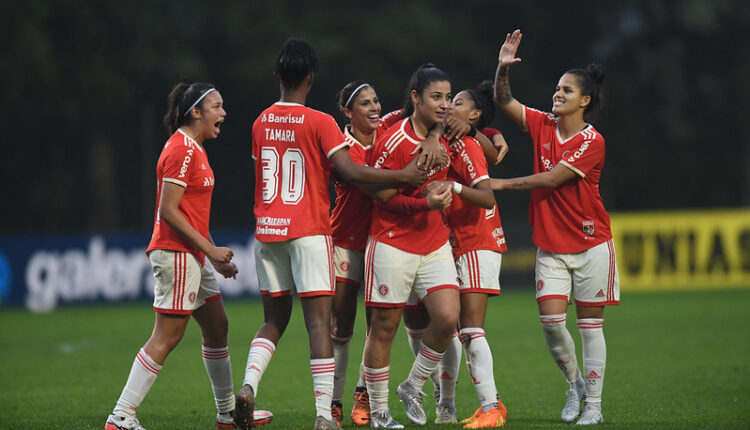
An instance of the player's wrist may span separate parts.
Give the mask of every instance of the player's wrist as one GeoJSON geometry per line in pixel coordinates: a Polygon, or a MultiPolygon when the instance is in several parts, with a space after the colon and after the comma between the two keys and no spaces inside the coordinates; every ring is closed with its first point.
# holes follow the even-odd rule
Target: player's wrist
{"type": "Polygon", "coordinates": [[[453,192],[460,195],[463,187],[463,185],[455,181],[453,181],[452,188],[453,192]]]}

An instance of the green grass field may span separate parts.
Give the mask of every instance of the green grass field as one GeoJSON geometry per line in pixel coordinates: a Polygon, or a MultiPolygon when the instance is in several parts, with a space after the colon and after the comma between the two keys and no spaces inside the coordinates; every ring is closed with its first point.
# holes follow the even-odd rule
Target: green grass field
{"type": "MultiPolygon", "coordinates": [[[[624,293],[621,306],[609,308],[604,316],[608,355],[603,407],[606,422],[598,428],[667,429],[717,429],[750,428],[750,291],[744,290],[708,292],[624,293]]],[[[122,306],[87,306],[61,309],[49,314],[35,315],[19,309],[0,309],[0,429],[100,429],[120,393],[136,353],[150,334],[154,315],[148,302],[122,306]]],[[[533,293],[513,290],[491,300],[486,333],[494,354],[496,379],[500,394],[509,411],[508,429],[559,429],[571,427],[558,420],[567,384],[548,354],[537,317],[533,293]]],[[[149,429],[215,429],[215,408],[200,354],[200,338],[197,326],[191,323],[182,342],[168,359],[155,384],[139,410],[140,421],[149,429]]],[[[308,345],[298,302],[293,319],[259,387],[258,408],[273,410],[276,419],[266,429],[311,429],[314,421],[314,405],[308,357],[308,345]]],[[[249,342],[262,321],[262,307],[258,300],[239,300],[226,303],[230,321],[230,344],[236,388],[241,383],[249,342]]],[[[395,395],[395,386],[407,375],[412,359],[403,331],[395,340],[391,368],[391,408],[395,418],[409,427],[401,404],[395,395]]],[[[459,419],[470,415],[477,406],[474,390],[462,365],[457,396],[459,419]]],[[[353,390],[363,341],[363,325],[360,320],[351,347],[347,394],[353,390]]],[[[567,323],[581,351],[573,312],[567,323]]],[[[425,402],[429,420],[434,419],[434,401],[428,395],[425,402]]],[[[352,405],[349,393],[343,403],[346,414],[352,405]]],[[[424,428],[461,428],[427,424],[424,428]]],[[[354,428],[347,417],[344,428],[354,428]]]]}

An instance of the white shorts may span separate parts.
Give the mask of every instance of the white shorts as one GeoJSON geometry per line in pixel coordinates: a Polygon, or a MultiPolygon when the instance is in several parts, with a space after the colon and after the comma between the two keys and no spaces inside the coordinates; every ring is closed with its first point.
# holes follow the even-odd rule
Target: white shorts
{"type": "Polygon", "coordinates": [[[445,288],[458,289],[457,275],[450,245],[447,241],[441,248],[426,255],[421,255],[409,253],[370,238],[368,244],[365,255],[365,303],[370,306],[391,307],[404,307],[412,290],[421,301],[429,293],[445,288]]]}
{"type": "Polygon", "coordinates": [[[477,250],[470,251],[460,256],[456,261],[456,265],[461,293],[484,293],[490,295],[496,295],[500,294],[500,287],[499,278],[502,258],[502,254],[498,252],[489,250],[477,250]]]}
{"type": "Polygon", "coordinates": [[[297,295],[301,297],[324,295],[333,295],[335,291],[334,280],[333,247],[331,237],[327,235],[314,235],[277,242],[255,242],[255,255],[257,275],[261,294],[273,296],[289,295],[296,288],[297,295]]]}
{"type": "Polygon", "coordinates": [[[541,249],[537,250],[535,275],[536,283],[536,297],[538,302],[550,299],[565,299],[570,301],[571,291],[577,305],[588,306],[614,305],[619,304],[619,278],[616,263],[613,240],[609,240],[583,252],[571,254],[552,253],[541,249]]]}
{"type": "Polygon", "coordinates": [[[335,278],[337,282],[342,282],[356,286],[362,285],[364,270],[364,252],[343,248],[338,246],[334,246],[335,278]]]}
{"type": "Polygon", "coordinates": [[[222,298],[213,268],[210,263],[202,267],[196,257],[190,253],[178,251],[156,249],[149,252],[148,256],[151,263],[153,275],[155,279],[153,308],[156,312],[169,314],[188,315],[208,302],[222,298]]]}

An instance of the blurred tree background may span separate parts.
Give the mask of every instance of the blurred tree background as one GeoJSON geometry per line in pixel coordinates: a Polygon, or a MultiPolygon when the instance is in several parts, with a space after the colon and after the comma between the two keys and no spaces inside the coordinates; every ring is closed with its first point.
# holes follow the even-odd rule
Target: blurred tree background
{"type": "MultiPolygon", "coordinates": [[[[376,87],[385,112],[399,107],[409,75],[422,63],[433,62],[451,75],[454,93],[494,75],[498,49],[506,33],[519,27],[525,35],[518,54],[524,61],[511,70],[512,94],[523,103],[549,111],[555,83],[565,70],[597,61],[607,67],[607,108],[596,126],[607,140],[607,159],[600,190],[609,211],[749,206],[750,202],[750,102],[750,57],[744,44],[750,36],[750,3],[744,0],[508,2],[467,0],[459,2],[428,1],[367,3],[346,1],[300,2],[281,0],[265,2],[135,0],[131,2],[68,0],[0,1],[0,70],[7,85],[0,92],[0,118],[3,136],[2,177],[5,188],[0,233],[151,231],[155,201],[155,161],[168,134],[161,124],[168,92],[177,81],[207,81],[215,83],[223,95],[228,116],[218,140],[208,142],[207,149],[216,178],[211,228],[250,229],[252,224],[252,179],[250,126],[260,111],[278,99],[278,88],[271,76],[280,45],[290,36],[304,37],[316,48],[321,66],[307,105],[335,115],[335,93],[350,80],[365,79],[376,87]]],[[[504,132],[511,148],[504,162],[490,170],[493,176],[506,177],[531,173],[531,140],[500,114],[493,125],[504,132]]],[[[497,198],[504,221],[525,221],[528,193],[504,193],[497,198]]]]}

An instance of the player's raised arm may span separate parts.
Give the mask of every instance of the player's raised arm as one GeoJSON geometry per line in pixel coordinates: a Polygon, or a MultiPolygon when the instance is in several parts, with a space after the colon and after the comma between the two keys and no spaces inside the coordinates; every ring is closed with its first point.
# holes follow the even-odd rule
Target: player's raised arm
{"type": "Polygon", "coordinates": [[[494,100],[497,106],[499,106],[508,117],[525,130],[526,126],[524,118],[524,110],[523,105],[512,96],[509,83],[509,74],[510,66],[522,61],[515,56],[522,37],[521,31],[517,29],[511,33],[507,34],[498,56],[498,64],[495,79],[495,91],[494,100]]]}

